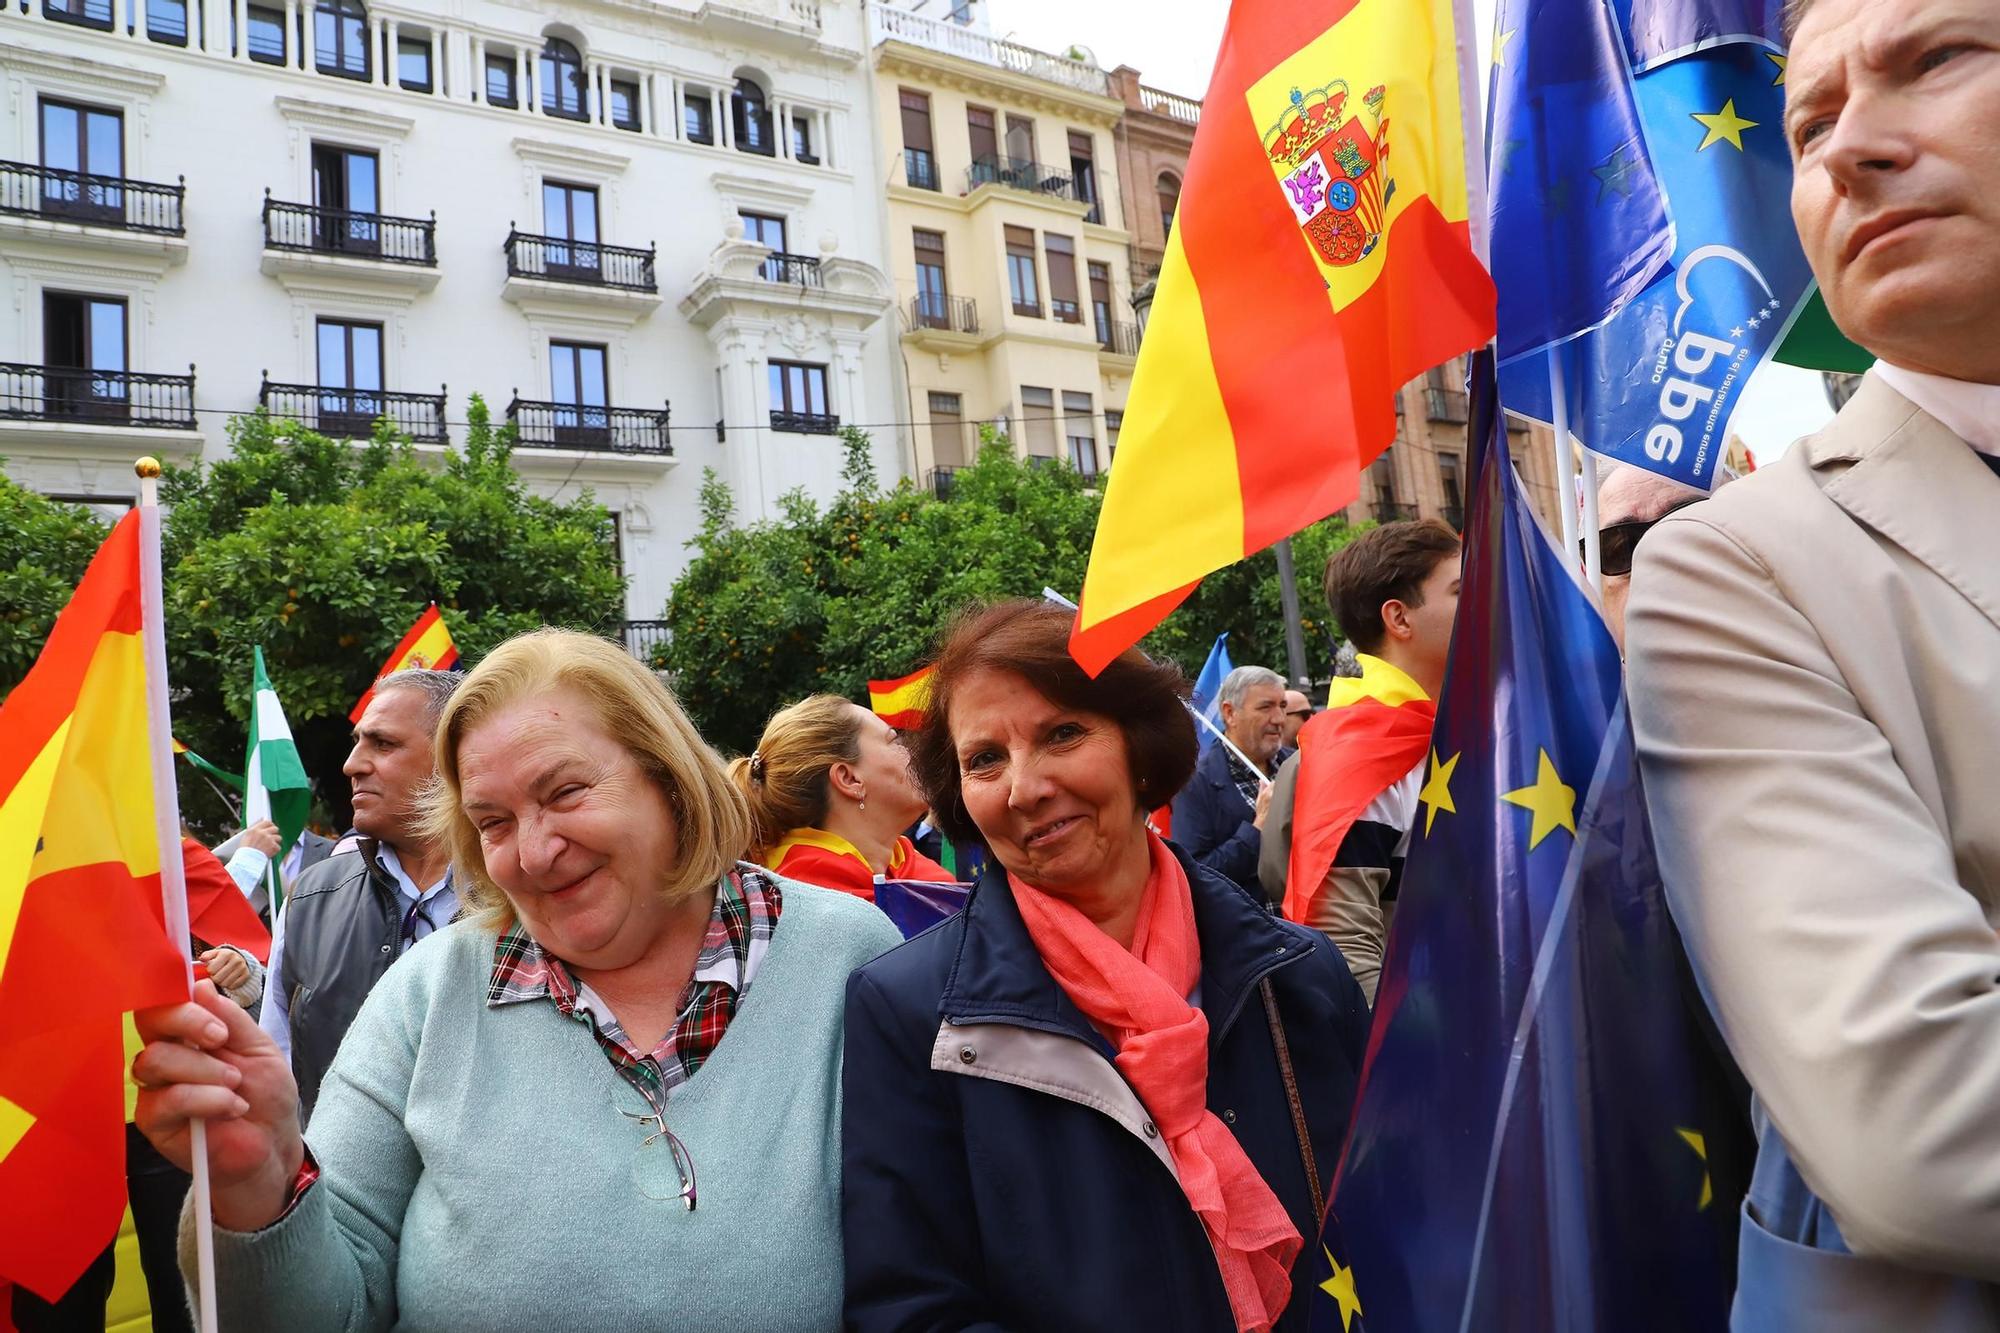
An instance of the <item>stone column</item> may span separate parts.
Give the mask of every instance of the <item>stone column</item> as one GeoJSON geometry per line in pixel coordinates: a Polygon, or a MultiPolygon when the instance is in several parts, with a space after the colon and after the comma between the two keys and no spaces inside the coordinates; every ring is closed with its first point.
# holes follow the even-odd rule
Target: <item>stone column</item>
{"type": "Polygon", "coordinates": [[[468,35],[469,52],[468,89],[469,100],[478,103],[484,103],[486,99],[485,50],[483,37],[475,33],[468,35]]]}
{"type": "MultiPolygon", "coordinates": [[[[290,66],[302,70],[307,68],[307,58],[312,34],[302,32],[299,21],[298,0],[285,0],[285,51],[287,62],[290,66]]],[[[245,9],[247,33],[247,0],[245,9]]]]}
{"type": "MultiPolygon", "coordinates": [[[[382,21],[385,39],[377,44],[382,53],[383,67],[383,82],[385,86],[400,87],[400,21],[391,18],[382,21]]],[[[433,70],[433,82],[436,75],[433,70]]]]}
{"type": "Polygon", "coordinates": [[[534,63],[529,59],[525,48],[519,48],[516,52],[517,81],[516,92],[517,102],[533,116],[539,116],[541,112],[538,99],[533,95],[533,90],[529,84],[529,74],[534,68],[534,63]]]}
{"type": "Polygon", "coordinates": [[[716,140],[724,148],[734,148],[732,105],[728,91],[718,89],[711,94],[712,104],[715,108],[716,140]]]}

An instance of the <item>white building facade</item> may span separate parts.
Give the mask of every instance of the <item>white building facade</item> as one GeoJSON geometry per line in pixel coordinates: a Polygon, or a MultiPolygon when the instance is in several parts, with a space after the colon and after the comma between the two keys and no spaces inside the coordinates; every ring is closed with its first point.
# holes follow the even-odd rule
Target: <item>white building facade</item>
{"type": "MultiPolygon", "coordinates": [[[[149,452],[177,461],[226,453],[228,417],[263,406],[332,435],[362,435],[383,415],[431,451],[460,436],[472,392],[521,428],[515,466],[538,492],[566,496],[588,486],[617,516],[630,619],[655,618],[686,559],[701,472],[713,467],[734,490],[740,517],[761,517],[791,488],[825,496],[839,484],[839,425],[895,423],[895,338],[860,0],[591,0],[369,4],[362,0],[25,0],[9,0],[0,30],[0,453],[15,480],[50,495],[122,504],[135,494],[131,458],[149,452]]],[[[874,428],[879,474],[906,472],[894,429],[874,428]]]]}

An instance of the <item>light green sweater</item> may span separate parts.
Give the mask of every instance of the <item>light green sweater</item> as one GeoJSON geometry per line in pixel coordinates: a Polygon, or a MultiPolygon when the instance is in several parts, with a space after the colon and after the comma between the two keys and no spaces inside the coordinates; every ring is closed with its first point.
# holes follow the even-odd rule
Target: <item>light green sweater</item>
{"type": "MultiPolygon", "coordinates": [[[[324,1174],[287,1218],[259,1233],[216,1232],[219,1323],[224,1330],[371,1330],[690,1329],[758,1333],[839,1328],[843,1281],[840,1217],[840,1061],[846,976],[900,940],[887,918],[860,898],[786,881],[782,914],[748,993],[715,1053],[668,1101],[668,1124],[687,1146],[698,1179],[698,1208],[644,1198],[632,1175],[646,1130],[619,1114],[621,1079],[584,1024],[561,1016],[550,1002],[486,1006],[495,935],[467,921],[447,928],[396,962],[365,1002],[324,1083],[308,1139],[324,1174]]],[[[182,1270],[193,1279],[192,1230],[183,1216],[182,1270]]]]}

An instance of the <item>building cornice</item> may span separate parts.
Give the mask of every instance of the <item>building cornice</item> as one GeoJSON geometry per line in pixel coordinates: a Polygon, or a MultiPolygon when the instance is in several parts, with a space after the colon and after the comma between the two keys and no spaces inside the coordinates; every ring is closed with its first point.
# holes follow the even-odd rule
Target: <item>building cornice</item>
{"type": "Polygon", "coordinates": [[[153,72],[72,55],[59,54],[0,41],[0,68],[81,89],[113,90],[131,97],[156,94],[165,84],[165,76],[153,72]]]}
{"type": "Polygon", "coordinates": [[[298,127],[366,134],[379,140],[403,140],[415,127],[415,118],[386,113],[345,104],[279,94],[273,98],[273,104],[287,122],[298,127]]]}
{"type": "Polygon", "coordinates": [[[906,82],[972,93],[1000,104],[1059,115],[1099,128],[1113,128],[1128,108],[1120,99],[1093,94],[954,55],[891,39],[876,46],[877,73],[906,82]]]}

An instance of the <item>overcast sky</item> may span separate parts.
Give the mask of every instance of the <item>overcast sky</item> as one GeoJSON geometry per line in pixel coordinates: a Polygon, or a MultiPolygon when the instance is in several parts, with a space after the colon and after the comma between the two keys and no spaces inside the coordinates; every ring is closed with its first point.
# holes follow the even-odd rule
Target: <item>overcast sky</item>
{"type": "MultiPolygon", "coordinates": [[[[1149,85],[1192,97],[1204,96],[1228,9],[1227,0],[990,0],[994,33],[1043,50],[1062,51],[1077,43],[1089,48],[1106,70],[1126,63],[1139,70],[1149,85]]],[[[1816,374],[1769,364],[1751,382],[1732,424],[1761,463],[1773,460],[1797,437],[1819,430],[1833,414],[1816,374]]],[[[1473,0],[1483,53],[1491,26],[1495,0],[1473,0]]]]}

